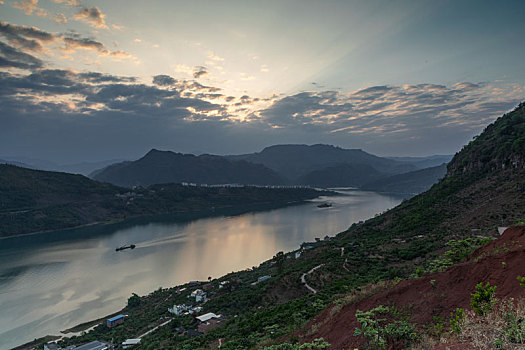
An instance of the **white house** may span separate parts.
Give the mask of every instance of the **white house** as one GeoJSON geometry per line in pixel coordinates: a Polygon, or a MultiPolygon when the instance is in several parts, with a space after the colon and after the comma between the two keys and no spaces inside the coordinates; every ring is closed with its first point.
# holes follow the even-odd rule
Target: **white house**
{"type": "Polygon", "coordinates": [[[173,308],[168,308],[168,311],[178,316],[182,315],[185,311],[187,311],[191,309],[191,306],[185,305],[186,304],[181,304],[179,305],[174,305],[173,308]]]}
{"type": "Polygon", "coordinates": [[[216,314],[210,312],[200,316],[199,316],[195,318],[201,322],[205,322],[213,318],[220,318],[220,315],[216,315],[216,314]]]}
{"type": "Polygon", "coordinates": [[[135,345],[140,344],[141,339],[139,338],[135,339],[128,339],[122,343],[123,350],[134,346],[135,345]]]}
{"type": "Polygon", "coordinates": [[[196,302],[206,302],[207,298],[206,296],[206,292],[200,289],[196,289],[191,293],[191,297],[194,297],[196,302]]]}

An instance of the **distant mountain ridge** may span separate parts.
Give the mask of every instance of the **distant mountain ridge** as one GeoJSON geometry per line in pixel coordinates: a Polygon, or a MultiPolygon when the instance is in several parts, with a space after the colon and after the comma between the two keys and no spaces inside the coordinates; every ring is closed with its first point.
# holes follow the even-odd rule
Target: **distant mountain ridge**
{"type": "MultiPolygon", "coordinates": [[[[450,159],[451,156],[409,157],[394,159],[376,156],[359,149],[345,149],[325,144],[307,145],[297,145],[288,144],[267,147],[260,152],[248,154],[220,156],[206,154],[198,156],[153,149],[140,159],[113,164],[90,174],[91,178],[125,187],[140,186],[148,186],[153,184],[186,182],[204,184],[218,184],[233,183],[259,185],[300,185],[320,187],[361,187],[366,184],[396,175],[408,173],[419,170],[426,165],[433,165],[443,159],[450,159]]],[[[428,177],[421,173],[420,188],[429,188],[438,178],[428,177]]],[[[386,183],[381,187],[384,191],[408,193],[412,193],[414,188],[402,189],[403,181],[397,184],[395,190],[388,189],[386,183]]],[[[409,174],[413,182],[420,173],[409,174]]]]}
{"type": "Polygon", "coordinates": [[[148,186],[153,184],[186,182],[190,183],[211,184],[226,184],[230,183],[260,185],[279,185],[285,182],[277,173],[261,165],[242,161],[233,161],[221,156],[205,155],[196,156],[189,154],[176,153],[171,151],[162,151],[153,149],[137,161],[118,163],[107,167],[92,174],[93,179],[106,182],[125,187],[140,186],[148,186]]]}
{"type": "Polygon", "coordinates": [[[360,149],[345,149],[335,146],[322,144],[308,145],[290,145],[278,145],[267,147],[260,152],[226,157],[237,160],[244,160],[264,165],[269,168],[284,176],[293,182],[301,177],[306,176],[308,173],[341,164],[358,164],[370,166],[379,172],[391,175],[410,171],[418,169],[413,165],[407,163],[376,156],[368,153],[360,149]]]}

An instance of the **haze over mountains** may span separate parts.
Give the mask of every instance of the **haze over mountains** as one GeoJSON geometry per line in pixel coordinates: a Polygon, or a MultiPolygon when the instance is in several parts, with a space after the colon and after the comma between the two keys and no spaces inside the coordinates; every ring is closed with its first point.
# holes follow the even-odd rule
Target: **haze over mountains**
{"type": "Polygon", "coordinates": [[[392,158],[379,157],[358,149],[345,149],[329,145],[277,145],[268,147],[257,153],[225,156],[184,154],[167,151],[152,150],[143,157],[135,161],[122,162],[105,167],[90,174],[93,179],[127,187],[138,186],[147,186],[152,184],[185,182],[203,184],[222,184],[229,183],[263,185],[304,185],[322,187],[366,187],[373,190],[375,181],[390,178],[389,182],[381,183],[381,190],[389,192],[389,187],[395,188],[397,192],[416,193],[426,189],[438,180],[440,176],[444,175],[444,171],[428,171],[424,173],[416,172],[423,168],[441,165],[451,159],[451,156],[443,156],[392,158]],[[418,186],[403,188],[406,178],[418,182],[418,186]],[[421,175],[421,180],[415,180],[421,175]]]}

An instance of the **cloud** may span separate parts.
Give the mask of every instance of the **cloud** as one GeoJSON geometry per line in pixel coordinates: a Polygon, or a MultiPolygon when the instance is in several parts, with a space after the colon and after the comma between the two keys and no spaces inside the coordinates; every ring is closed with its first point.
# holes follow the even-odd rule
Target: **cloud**
{"type": "Polygon", "coordinates": [[[9,68],[32,69],[39,68],[43,66],[43,62],[39,59],[29,54],[23,52],[13,47],[2,42],[0,42],[0,67],[9,68]]]}
{"type": "Polygon", "coordinates": [[[124,30],[125,27],[121,25],[112,24],[111,26],[113,29],[121,31],[124,30]]]}
{"type": "Polygon", "coordinates": [[[107,50],[103,44],[97,41],[85,38],[80,39],[72,38],[67,38],[67,37],[63,39],[65,44],[65,51],[74,51],[78,49],[91,50],[98,51],[106,54],[107,50]]]}
{"type": "Polygon", "coordinates": [[[80,1],[76,0],[53,0],[55,3],[64,4],[71,6],[73,6],[77,7],[81,6],[81,5],[80,1]]]}
{"type": "Polygon", "coordinates": [[[255,76],[244,74],[246,73],[242,73],[240,74],[241,76],[241,80],[249,81],[251,80],[255,80],[255,76]]]}
{"type": "MultiPolygon", "coordinates": [[[[33,53],[45,53],[49,48],[54,49],[57,47],[49,46],[56,42],[63,42],[64,46],[58,49],[64,52],[72,53],[78,50],[90,50],[99,54],[97,55],[110,57],[114,60],[129,59],[136,58],[129,53],[121,50],[113,51],[109,50],[103,43],[92,39],[82,37],[74,33],[62,34],[55,34],[47,32],[35,27],[23,26],[15,25],[4,22],[0,22],[0,36],[6,39],[10,47],[18,50],[29,51],[33,53]]],[[[33,60],[32,63],[27,63],[28,57],[25,62],[16,62],[4,57],[3,66],[9,65],[13,67],[34,67],[41,66],[33,60]]],[[[4,51],[14,55],[13,51],[4,47],[4,51]]],[[[38,58],[31,56],[36,59],[41,63],[38,58]]]]}
{"type": "Polygon", "coordinates": [[[0,36],[6,38],[9,43],[15,47],[26,50],[38,52],[43,51],[43,47],[42,43],[50,43],[57,39],[55,36],[47,32],[41,30],[35,27],[13,25],[5,22],[0,22],[0,36]]]}
{"type": "Polygon", "coordinates": [[[66,16],[62,13],[56,13],[53,18],[53,19],[56,23],[63,24],[67,23],[68,22],[66,16]]]}
{"type": "Polygon", "coordinates": [[[12,5],[13,7],[21,10],[27,15],[32,15],[34,14],[38,16],[47,16],[47,12],[43,9],[39,7],[38,8],[38,4],[39,0],[19,0],[21,1],[14,2],[12,5]]]}
{"type": "Polygon", "coordinates": [[[208,74],[207,68],[203,66],[195,66],[193,70],[193,77],[197,79],[208,74]]]}
{"type": "Polygon", "coordinates": [[[194,68],[191,67],[183,64],[177,64],[175,67],[175,72],[179,73],[183,73],[190,76],[193,76],[194,68]]]}
{"type": "Polygon", "coordinates": [[[77,50],[89,50],[97,52],[103,56],[108,56],[112,57],[117,60],[123,59],[134,58],[131,54],[121,50],[114,51],[110,51],[105,45],[100,42],[91,39],[85,38],[81,38],[65,37],[63,39],[65,46],[62,51],[70,53],[74,52],[77,50]]]}
{"type": "Polygon", "coordinates": [[[502,101],[495,101],[490,93],[493,87],[466,82],[447,87],[443,85],[425,84],[398,86],[374,86],[346,94],[332,91],[312,92],[304,92],[278,99],[268,108],[258,114],[273,127],[283,128],[296,127],[328,133],[352,135],[361,134],[371,135],[396,138],[403,137],[407,138],[434,132],[451,132],[453,127],[466,133],[480,128],[493,118],[517,103],[519,96],[506,94],[507,98],[502,101]]]}
{"type": "Polygon", "coordinates": [[[175,79],[167,75],[157,75],[153,77],[153,84],[160,86],[167,86],[174,85],[176,81],[175,79]]]}
{"type": "Polygon", "coordinates": [[[105,21],[105,15],[96,7],[92,7],[88,8],[83,6],[79,11],[75,13],[74,18],[77,20],[83,21],[87,23],[96,28],[109,29],[105,21]]]}
{"type": "Polygon", "coordinates": [[[224,61],[225,59],[217,55],[212,51],[209,51],[208,54],[208,58],[209,58],[215,61],[224,61]]]}

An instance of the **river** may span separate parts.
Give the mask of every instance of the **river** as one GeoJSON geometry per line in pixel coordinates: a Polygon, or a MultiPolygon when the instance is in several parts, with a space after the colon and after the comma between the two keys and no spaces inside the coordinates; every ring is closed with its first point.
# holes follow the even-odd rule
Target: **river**
{"type": "Polygon", "coordinates": [[[122,308],[132,293],[143,295],[161,287],[170,287],[193,280],[205,280],[210,276],[214,278],[235,271],[258,265],[278,252],[296,250],[303,241],[311,241],[316,237],[332,236],[346,229],[353,223],[364,220],[399,204],[402,199],[372,192],[353,190],[341,190],[339,196],[323,197],[304,204],[272,210],[253,212],[232,216],[217,216],[182,222],[171,220],[85,227],[80,229],[48,233],[0,240],[0,350],[5,350],[48,334],[58,334],[62,330],[80,323],[105,316],[122,308]],[[136,249],[115,252],[115,247],[133,243],[136,249]],[[329,208],[318,208],[317,204],[328,201],[334,204],[329,208]]]}

